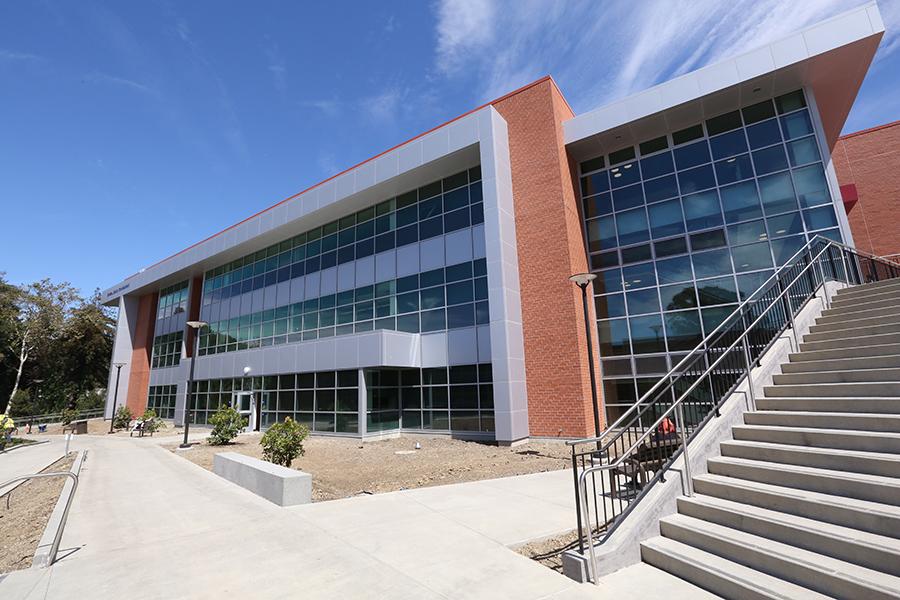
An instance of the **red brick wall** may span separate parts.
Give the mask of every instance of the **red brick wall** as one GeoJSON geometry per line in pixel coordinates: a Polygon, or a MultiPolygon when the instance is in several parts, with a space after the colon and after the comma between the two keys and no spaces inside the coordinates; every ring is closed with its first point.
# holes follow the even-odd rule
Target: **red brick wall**
{"type": "Polygon", "coordinates": [[[150,363],[158,297],[158,293],[150,293],[140,297],[134,337],[126,404],[135,415],[140,415],[146,410],[150,375],[150,363]]]}
{"type": "Polygon", "coordinates": [[[494,106],[507,122],[508,126],[522,307],[530,434],[534,436],[580,437],[593,434],[593,418],[581,292],[567,277],[588,270],[573,175],[564,144],[562,121],[573,115],[552,80],[547,78],[527,88],[497,101],[494,106]]]}
{"type": "Polygon", "coordinates": [[[833,163],[841,186],[855,184],[858,195],[858,202],[848,206],[848,216],[855,245],[860,249],[877,255],[900,254],[900,121],[841,137],[832,152],[833,163]]]}

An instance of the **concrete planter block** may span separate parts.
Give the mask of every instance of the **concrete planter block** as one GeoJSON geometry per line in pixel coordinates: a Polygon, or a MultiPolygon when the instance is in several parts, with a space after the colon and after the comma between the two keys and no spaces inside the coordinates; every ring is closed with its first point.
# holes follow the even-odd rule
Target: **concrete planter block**
{"type": "Polygon", "coordinates": [[[310,474],[288,468],[233,452],[225,452],[214,455],[213,468],[214,473],[280,506],[291,506],[311,503],[312,478],[310,474]]]}

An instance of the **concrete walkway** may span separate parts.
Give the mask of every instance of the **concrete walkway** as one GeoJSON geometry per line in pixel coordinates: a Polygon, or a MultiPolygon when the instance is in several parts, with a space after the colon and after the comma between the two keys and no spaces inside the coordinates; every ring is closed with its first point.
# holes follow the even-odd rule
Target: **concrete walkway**
{"type": "Polygon", "coordinates": [[[0,582],[0,595],[4,600],[82,598],[280,598],[284,597],[428,599],[437,598],[546,599],[565,600],[608,597],[598,586],[580,585],[510,550],[505,546],[571,528],[572,511],[569,473],[559,472],[370,496],[282,509],[151,443],[141,440],[82,436],[77,444],[90,450],[60,550],[61,559],[51,569],[14,572],[0,582]]]}
{"type": "MultiPolygon", "coordinates": [[[[65,442],[61,439],[53,441],[14,449],[0,454],[0,483],[4,482],[22,475],[37,473],[64,456],[65,448],[65,442]]],[[[10,489],[14,489],[18,484],[13,484],[4,488],[0,488],[0,497],[10,489]]]]}

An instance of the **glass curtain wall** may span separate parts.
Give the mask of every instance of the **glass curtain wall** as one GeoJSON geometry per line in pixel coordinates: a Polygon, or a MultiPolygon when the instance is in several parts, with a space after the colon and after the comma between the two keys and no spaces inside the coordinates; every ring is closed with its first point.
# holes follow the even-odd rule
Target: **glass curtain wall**
{"type": "Polygon", "coordinates": [[[585,233],[591,268],[598,276],[594,283],[597,324],[603,374],[603,391],[608,419],[614,419],[684,355],[680,353],[692,349],[746,298],[815,234],[843,241],[804,93],[800,90],[724,114],[671,134],[583,162],[580,168],[585,233]]]}

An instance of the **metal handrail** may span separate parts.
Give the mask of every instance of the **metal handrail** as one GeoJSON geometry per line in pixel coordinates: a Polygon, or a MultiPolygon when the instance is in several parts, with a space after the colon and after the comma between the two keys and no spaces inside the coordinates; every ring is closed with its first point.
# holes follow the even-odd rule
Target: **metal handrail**
{"type": "MultiPolygon", "coordinates": [[[[12,479],[0,484],[0,490],[15,482],[34,479],[64,476],[71,477],[74,483],[67,499],[63,514],[61,520],[50,549],[49,560],[45,567],[52,565],[55,561],[59,546],[72,502],[78,486],[79,476],[71,471],[60,472],[42,473],[21,476],[12,479]]],[[[10,490],[7,494],[7,510],[9,507],[9,500],[14,490],[10,490]]]]}
{"type": "MultiPolygon", "coordinates": [[[[35,424],[50,423],[54,422],[57,418],[61,419],[63,413],[60,412],[56,413],[49,413],[38,415],[28,415],[13,417],[17,424],[26,425],[30,423],[35,424]]],[[[78,412],[75,417],[76,419],[85,418],[96,418],[104,415],[105,409],[101,407],[96,409],[90,409],[78,412]]]]}
{"type": "MultiPolygon", "coordinates": [[[[720,348],[721,355],[696,377],[695,381],[616,459],[606,464],[594,465],[592,458],[590,467],[582,469],[576,480],[576,497],[579,508],[579,538],[587,540],[589,548],[589,575],[597,584],[596,569],[596,560],[588,498],[587,477],[595,473],[619,468],[632,458],[632,453],[647,441],[674,411],[676,423],[675,431],[680,433],[681,443],[680,451],[684,461],[685,488],[687,495],[692,496],[687,427],[684,417],[684,402],[697,387],[736,349],[739,344],[743,345],[746,372],[736,381],[735,387],[747,377],[751,403],[755,406],[755,395],[751,374],[752,369],[758,360],[751,359],[748,334],[784,299],[790,300],[792,287],[818,265],[820,281],[810,293],[813,298],[821,287],[824,293],[824,304],[830,304],[827,293],[825,273],[820,259],[827,253],[833,262],[831,249],[836,246],[842,250],[840,259],[843,266],[843,274],[849,284],[850,278],[845,251],[862,256],[854,249],[833,240],[816,236],[802,248],[747,299],[677,365],[665,375],[612,425],[600,436],[567,442],[573,449],[573,468],[577,469],[574,445],[601,442],[634,411],[645,410],[652,404],[644,404],[665,382],[671,387],[688,371],[684,368],[692,357],[699,358],[712,348],[711,342],[718,342],[728,329],[738,324],[734,317],[739,316],[742,321],[749,312],[748,307],[763,298],[753,298],[774,279],[780,283],[780,274],[787,269],[796,268],[801,263],[791,264],[800,254],[805,254],[821,241],[825,242],[824,246],[778,295],[771,299],[768,305],[750,325],[746,326],[723,352],[720,348]]],[[[627,433],[626,429],[620,431],[594,452],[592,456],[599,456],[627,433]]],[[[888,264],[896,278],[900,264],[870,256],[866,258],[888,264]]],[[[797,344],[796,331],[793,325],[793,307],[785,310],[797,344]]],[[[717,412],[723,398],[714,401],[717,412]]],[[[660,469],[660,473],[668,466],[664,463],[660,469]]]]}

